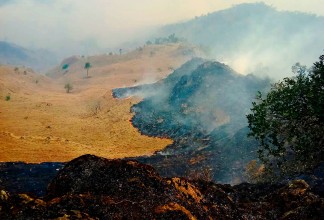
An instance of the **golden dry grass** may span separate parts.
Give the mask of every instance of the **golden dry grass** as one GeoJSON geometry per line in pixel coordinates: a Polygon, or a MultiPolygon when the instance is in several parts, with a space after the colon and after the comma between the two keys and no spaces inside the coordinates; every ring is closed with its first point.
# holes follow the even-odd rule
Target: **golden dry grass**
{"type": "Polygon", "coordinates": [[[161,46],[147,47],[140,51],[135,51],[113,59],[106,55],[90,57],[90,61],[93,66],[90,71],[91,78],[85,78],[84,60],[80,59],[70,66],[69,72],[63,75],[60,67],[54,69],[51,73],[55,80],[37,74],[23,68],[15,71],[13,67],[0,66],[0,161],[21,161],[30,162],[59,161],[67,161],[84,154],[92,154],[108,158],[118,158],[149,155],[171,143],[171,140],[142,136],[129,122],[131,118],[130,107],[140,100],[135,98],[116,100],[110,95],[113,88],[132,85],[150,80],[158,80],[168,75],[171,71],[169,67],[176,68],[191,57],[181,54],[179,45],[161,46]],[[74,88],[71,93],[66,93],[63,85],[68,82],[72,83],[74,88]],[[5,97],[10,94],[10,100],[6,102],[5,97]],[[100,111],[95,109],[100,105],[100,111]],[[151,51],[155,51],[153,57],[151,51]]]}

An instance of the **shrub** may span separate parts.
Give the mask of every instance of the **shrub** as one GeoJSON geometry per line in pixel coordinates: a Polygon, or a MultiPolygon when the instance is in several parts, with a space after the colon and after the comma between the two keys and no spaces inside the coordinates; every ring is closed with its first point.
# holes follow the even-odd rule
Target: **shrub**
{"type": "Polygon", "coordinates": [[[102,102],[98,101],[94,103],[90,106],[91,115],[92,114],[93,116],[98,114],[101,110],[102,108],[101,103],[102,102]]]}
{"type": "Polygon", "coordinates": [[[73,87],[70,83],[66,83],[68,84],[65,84],[64,88],[65,88],[67,93],[71,93],[70,92],[73,88],[73,87]]]}
{"type": "Polygon", "coordinates": [[[323,160],[324,144],[324,66],[323,62],[324,56],[320,56],[320,61],[314,63],[313,67],[309,70],[298,63],[293,67],[293,71],[297,75],[294,77],[286,78],[272,86],[271,90],[264,99],[260,91],[257,97],[257,101],[253,102],[252,113],[247,116],[250,130],[250,135],[255,137],[260,142],[259,157],[261,161],[265,164],[266,171],[273,173],[272,177],[279,177],[283,175],[291,174],[311,168],[323,160]]]}

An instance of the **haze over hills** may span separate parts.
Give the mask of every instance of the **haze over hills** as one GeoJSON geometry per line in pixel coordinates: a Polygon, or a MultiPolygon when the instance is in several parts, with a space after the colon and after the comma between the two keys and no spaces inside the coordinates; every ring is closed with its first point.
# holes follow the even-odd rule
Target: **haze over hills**
{"type": "MultiPolygon", "coordinates": [[[[148,40],[154,42],[156,38],[166,37],[174,33],[178,38],[184,38],[189,42],[201,47],[208,53],[210,58],[228,64],[238,72],[246,74],[253,72],[277,78],[284,76],[291,75],[290,67],[297,62],[310,66],[323,49],[320,45],[324,43],[322,38],[323,32],[324,20],[323,16],[319,16],[298,12],[279,11],[263,3],[247,3],[234,6],[230,8],[209,13],[185,22],[169,24],[161,28],[157,26],[151,27],[148,33],[134,34],[133,38],[109,46],[104,44],[112,41],[109,36],[104,43],[95,36],[76,41],[69,39],[64,39],[64,33],[61,37],[60,46],[56,46],[53,50],[52,45],[44,46],[44,42],[42,47],[54,52],[62,60],[62,53],[66,57],[75,55],[88,56],[105,52],[108,53],[111,51],[116,53],[121,47],[125,52],[132,48],[136,48],[148,40]],[[73,50],[69,47],[73,46],[73,50]]],[[[35,50],[27,52],[19,47],[20,53],[14,52],[9,56],[1,56],[4,51],[0,50],[0,62],[4,64],[10,63],[14,65],[24,65],[29,66],[36,70],[43,70],[50,66],[58,62],[51,54],[45,51],[41,51],[35,50]],[[21,55],[25,57],[22,60],[21,55]]]]}
{"type": "Polygon", "coordinates": [[[272,77],[278,79],[292,74],[290,67],[297,62],[310,66],[312,63],[324,49],[324,28],[324,17],[298,12],[279,11],[263,3],[254,3],[252,4],[243,4],[237,5],[231,8],[207,14],[185,22],[172,24],[162,27],[156,36],[166,36],[173,33],[178,37],[187,39],[190,42],[203,47],[213,59],[228,64],[238,72],[247,74],[253,72],[260,74],[267,74],[272,77]]]}
{"type": "Polygon", "coordinates": [[[14,44],[2,41],[0,41],[0,64],[4,65],[8,65],[20,67],[24,67],[23,66],[31,68],[35,71],[45,73],[46,71],[57,63],[57,59],[54,54],[46,50],[30,50],[14,44]]]}

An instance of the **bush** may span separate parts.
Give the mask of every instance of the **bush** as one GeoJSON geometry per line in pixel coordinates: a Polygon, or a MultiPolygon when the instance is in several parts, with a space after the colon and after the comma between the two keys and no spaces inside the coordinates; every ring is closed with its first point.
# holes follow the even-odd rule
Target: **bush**
{"type": "Polygon", "coordinates": [[[324,144],[324,66],[323,63],[324,56],[320,56],[320,61],[314,63],[313,67],[309,70],[298,63],[293,67],[293,71],[297,76],[285,79],[273,85],[270,91],[264,99],[260,91],[257,97],[257,101],[253,102],[252,113],[247,116],[250,130],[250,136],[254,136],[260,143],[259,156],[260,160],[264,163],[266,172],[271,172],[273,177],[278,177],[291,174],[311,168],[323,160],[324,144]]]}
{"type": "Polygon", "coordinates": [[[6,101],[9,101],[11,98],[10,94],[9,96],[8,94],[5,98],[6,101]]]}
{"type": "Polygon", "coordinates": [[[68,84],[65,84],[64,88],[65,88],[67,93],[71,93],[70,92],[73,88],[73,87],[70,83],[66,83],[68,84]]]}
{"type": "Polygon", "coordinates": [[[102,109],[101,102],[99,101],[95,102],[90,106],[90,111],[93,116],[97,115],[101,110],[102,109]]]}

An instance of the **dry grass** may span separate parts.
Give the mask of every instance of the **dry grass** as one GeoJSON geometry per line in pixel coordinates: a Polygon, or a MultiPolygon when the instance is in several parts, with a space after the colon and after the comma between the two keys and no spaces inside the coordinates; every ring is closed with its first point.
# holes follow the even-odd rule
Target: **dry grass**
{"type": "Polygon", "coordinates": [[[8,67],[0,67],[0,161],[18,161],[33,162],[56,161],[67,161],[84,154],[93,154],[108,158],[118,158],[149,155],[171,143],[171,140],[148,137],[142,135],[128,122],[132,116],[130,106],[140,100],[135,98],[120,100],[112,99],[111,92],[113,88],[132,85],[136,82],[142,82],[148,79],[156,80],[164,77],[170,73],[168,66],[177,67],[190,58],[185,56],[169,56],[177,51],[178,44],[165,47],[146,49],[126,55],[111,63],[106,60],[107,55],[90,58],[93,66],[89,72],[90,78],[84,80],[82,63],[78,61],[72,65],[68,73],[62,76],[58,67],[52,74],[58,74],[55,80],[28,71],[24,75],[24,70],[20,68],[18,72],[8,67]],[[65,82],[71,82],[74,88],[69,94],[64,91],[65,82]],[[93,113],[93,109],[97,103],[100,103],[100,109],[93,113]],[[154,56],[150,58],[149,51],[154,49],[156,52],[154,56]],[[9,94],[11,99],[6,102],[5,97],[9,94]],[[162,71],[156,71],[159,67],[162,71]]]}

